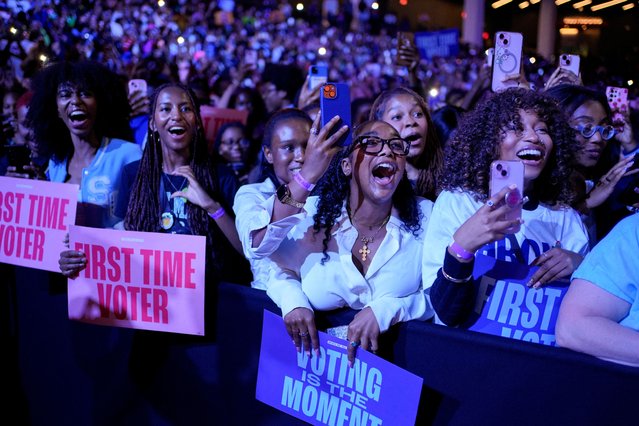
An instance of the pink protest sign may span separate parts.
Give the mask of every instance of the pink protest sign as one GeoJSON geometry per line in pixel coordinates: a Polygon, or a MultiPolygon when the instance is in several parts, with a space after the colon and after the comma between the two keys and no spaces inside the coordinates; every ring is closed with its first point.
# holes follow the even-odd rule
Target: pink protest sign
{"type": "Polygon", "coordinates": [[[248,116],[248,111],[214,107],[204,105],[200,107],[200,112],[205,130],[205,135],[209,148],[209,152],[212,152],[214,142],[218,131],[224,124],[232,122],[240,122],[246,125],[248,116]]]}
{"type": "Polygon", "coordinates": [[[50,271],[59,272],[59,253],[65,249],[64,241],[69,228],[75,221],[79,185],[4,177],[0,177],[0,262],[50,271]]]}
{"type": "Polygon", "coordinates": [[[84,252],[87,258],[87,267],[73,280],[69,280],[68,292],[69,318],[95,324],[140,329],[198,335],[204,335],[205,237],[198,236],[125,231],[70,226],[70,248],[84,252]]]}

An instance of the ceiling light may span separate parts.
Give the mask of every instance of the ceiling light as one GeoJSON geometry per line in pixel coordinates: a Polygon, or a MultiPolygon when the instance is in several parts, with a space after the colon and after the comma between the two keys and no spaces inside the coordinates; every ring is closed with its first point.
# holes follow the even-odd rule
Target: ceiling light
{"type": "Polygon", "coordinates": [[[561,28],[559,31],[561,35],[577,35],[579,31],[578,30],[577,28],[561,28]]]}
{"type": "Polygon", "coordinates": [[[625,2],[628,0],[613,0],[593,6],[591,8],[592,11],[597,11],[602,9],[620,4],[625,2]]]}
{"type": "Polygon", "coordinates": [[[511,2],[513,1],[511,0],[499,0],[491,4],[491,8],[496,9],[502,6],[511,2]]]}
{"type": "Polygon", "coordinates": [[[584,0],[577,3],[573,4],[573,8],[577,9],[581,9],[583,7],[588,5],[592,3],[592,0],[584,0]]]}

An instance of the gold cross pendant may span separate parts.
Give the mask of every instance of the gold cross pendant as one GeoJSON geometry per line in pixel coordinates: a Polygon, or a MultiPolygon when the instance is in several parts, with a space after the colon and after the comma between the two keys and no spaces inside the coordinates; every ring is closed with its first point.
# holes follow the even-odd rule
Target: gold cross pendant
{"type": "Polygon", "coordinates": [[[361,255],[361,258],[364,263],[367,259],[367,255],[370,254],[370,248],[369,250],[367,244],[373,240],[369,240],[368,238],[364,237],[362,240],[363,244],[362,248],[358,251],[361,255]]]}

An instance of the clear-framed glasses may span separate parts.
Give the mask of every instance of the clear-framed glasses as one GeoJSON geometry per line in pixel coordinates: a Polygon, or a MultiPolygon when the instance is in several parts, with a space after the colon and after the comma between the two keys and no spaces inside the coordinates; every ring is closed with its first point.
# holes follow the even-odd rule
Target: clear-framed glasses
{"type": "Polygon", "coordinates": [[[603,126],[599,125],[585,124],[587,125],[577,125],[576,129],[583,137],[587,138],[591,138],[598,131],[600,132],[602,139],[607,140],[611,139],[616,133],[615,128],[611,125],[607,125],[603,126]]]}
{"type": "Polygon", "coordinates": [[[410,147],[410,143],[401,138],[382,139],[376,136],[360,136],[353,143],[351,151],[360,146],[366,154],[377,155],[382,151],[385,144],[389,146],[390,150],[396,155],[401,156],[405,156],[409,153],[410,147]]]}

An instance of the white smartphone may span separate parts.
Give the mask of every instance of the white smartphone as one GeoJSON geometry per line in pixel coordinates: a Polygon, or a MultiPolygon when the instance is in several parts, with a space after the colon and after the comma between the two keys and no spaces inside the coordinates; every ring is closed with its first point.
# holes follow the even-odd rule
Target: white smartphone
{"type": "Polygon", "coordinates": [[[327,82],[328,76],[328,66],[324,64],[317,64],[309,66],[309,89],[312,90],[316,87],[321,85],[327,82]]]}
{"type": "Polygon", "coordinates": [[[495,38],[494,58],[493,62],[491,87],[494,93],[508,88],[517,86],[517,81],[501,81],[506,77],[520,72],[523,44],[523,37],[522,33],[501,31],[496,33],[495,38]]]}
{"type": "MultiPolygon", "coordinates": [[[[492,197],[504,188],[513,184],[517,185],[516,189],[508,192],[506,195],[496,206],[500,206],[507,204],[510,208],[504,216],[503,220],[513,220],[520,219],[522,214],[524,178],[524,164],[520,161],[514,161],[498,160],[491,163],[490,176],[490,196],[492,197]]],[[[513,233],[519,231],[519,225],[508,230],[513,233]]]]}
{"type": "Polygon", "coordinates": [[[129,81],[128,86],[129,94],[131,94],[136,91],[141,91],[145,96],[147,93],[148,88],[147,83],[144,79],[133,79],[129,81]]]}
{"type": "Polygon", "coordinates": [[[580,55],[568,54],[563,53],[559,57],[559,67],[566,69],[572,72],[577,76],[579,76],[580,64],[580,55]]]}

